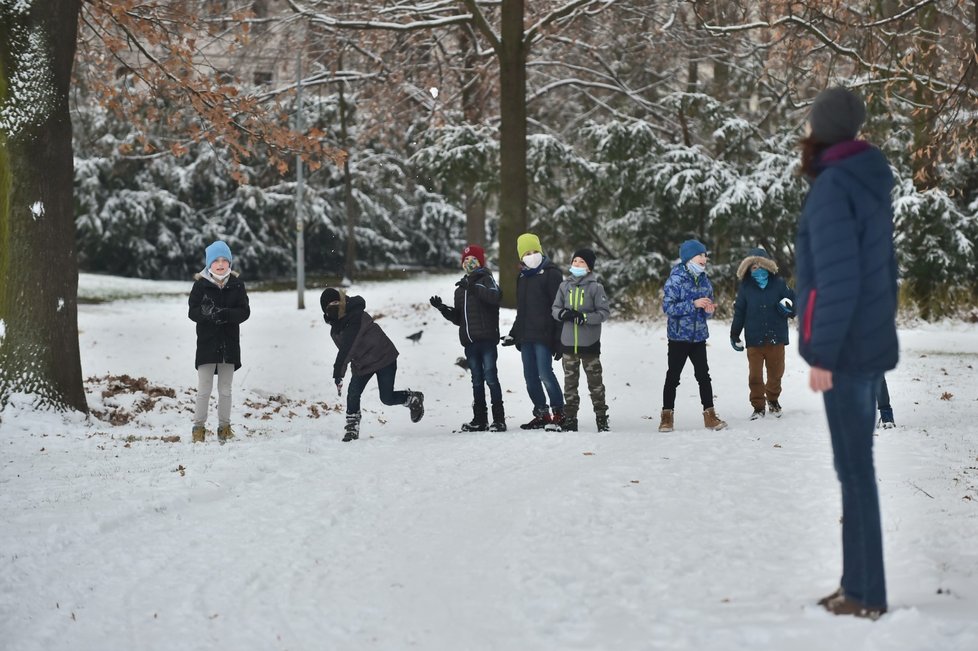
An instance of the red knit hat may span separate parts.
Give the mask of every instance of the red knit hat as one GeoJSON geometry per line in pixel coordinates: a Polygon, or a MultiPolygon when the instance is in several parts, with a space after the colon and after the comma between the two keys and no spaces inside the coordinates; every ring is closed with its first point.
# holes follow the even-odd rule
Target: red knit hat
{"type": "Polygon", "coordinates": [[[480,267],[484,267],[486,266],[484,249],[478,245],[470,244],[465,247],[462,252],[462,262],[467,257],[471,256],[476,258],[480,262],[480,267]]]}

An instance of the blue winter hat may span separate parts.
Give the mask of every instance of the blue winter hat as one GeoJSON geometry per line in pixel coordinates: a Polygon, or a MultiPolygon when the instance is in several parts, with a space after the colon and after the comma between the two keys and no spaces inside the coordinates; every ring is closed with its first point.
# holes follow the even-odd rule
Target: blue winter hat
{"type": "Polygon", "coordinates": [[[704,244],[696,240],[691,239],[683,242],[680,247],[680,257],[682,262],[686,263],[692,258],[700,254],[704,254],[708,251],[704,244]]]}
{"type": "Polygon", "coordinates": [[[205,267],[209,269],[215,260],[222,257],[228,260],[229,264],[232,262],[232,255],[229,246],[223,241],[219,240],[214,242],[205,249],[205,267]]]}

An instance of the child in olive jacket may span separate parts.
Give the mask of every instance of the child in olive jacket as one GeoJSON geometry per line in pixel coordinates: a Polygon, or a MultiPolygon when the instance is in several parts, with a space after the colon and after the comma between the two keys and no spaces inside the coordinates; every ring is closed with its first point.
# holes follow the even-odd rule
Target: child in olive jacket
{"type": "Polygon", "coordinates": [[[329,287],[323,290],[320,300],[325,322],[330,325],[330,335],[338,350],[333,369],[333,378],[339,395],[342,391],[343,381],[348,366],[352,367],[352,375],[348,390],[345,435],[342,441],[347,442],[358,439],[361,419],[360,398],[369,380],[376,374],[381,401],[386,405],[403,405],[409,408],[411,421],[419,422],[424,413],[422,392],[408,390],[396,391],[394,385],[396,376],[398,351],[394,345],[381,328],[365,310],[365,300],[359,296],[347,296],[344,291],[329,287]]]}
{"type": "Polygon", "coordinates": [[[452,307],[445,305],[439,296],[431,296],[430,303],[447,319],[459,327],[459,339],[464,348],[465,356],[473,387],[473,420],[460,426],[462,431],[506,431],[502,392],[497,371],[498,343],[500,338],[499,327],[499,308],[502,292],[486,265],[484,248],[471,243],[462,250],[461,266],[465,274],[456,284],[452,307]],[[485,393],[488,384],[492,406],[492,423],[489,424],[485,393]]]}
{"type": "Polygon", "coordinates": [[[600,354],[601,325],[611,315],[608,298],[597,274],[593,271],[596,259],[595,251],[583,247],[573,254],[570,270],[571,277],[563,281],[553,303],[552,312],[554,318],[562,322],[561,337],[564,378],[564,421],[560,426],[560,431],[577,431],[580,400],[578,389],[580,378],[580,369],[583,364],[596,419],[597,431],[602,432],[610,430],[600,354]]]}
{"type": "Polygon", "coordinates": [[[731,346],[738,351],[744,351],[739,335],[744,331],[749,369],[748,379],[749,399],[754,410],[749,419],[754,420],[765,417],[765,399],[768,412],[781,418],[782,410],[779,400],[782,388],[781,383],[785,367],[785,347],[789,343],[787,319],[794,316],[795,293],[778,273],[778,266],[763,248],[753,248],[738,266],[737,275],[740,280],[730,332],[731,346]],[[765,365],[767,370],[767,382],[764,378],[765,365]]]}
{"type": "Polygon", "coordinates": [[[232,256],[229,246],[219,239],[205,249],[205,268],[194,276],[195,281],[190,293],[188,317],[196,323],[196,345],[195,364],[198,374],[198,390],[192,430],[193,443],[204,442],[206,433],[205,425],[214,376],[218,376],[218,439],[222,443],[233,437],[230,421],[232,380],[235,370],[241,367],[240,334],[239,325],[251,317],[247,291],[237,272],[231,270],[232,256]]]}

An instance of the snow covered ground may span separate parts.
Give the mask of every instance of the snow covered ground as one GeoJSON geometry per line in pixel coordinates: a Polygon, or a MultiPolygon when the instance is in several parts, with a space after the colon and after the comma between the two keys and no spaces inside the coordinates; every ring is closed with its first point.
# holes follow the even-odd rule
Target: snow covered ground
{"type": "MultiPolygon", "coordinates": [[[[719,414],[731,424],[722,432],[704,431],[690,367],[679,390],[676,433],[655,432],[665,366],[664,324],[612,321],[604,330],[603,355],[613,432],[596,435],[588,398],[583,395],[580,433],[523,432],[517,426],[531,415],[516,351],[501,348],[500,368],[511,430],[502,434],[451,432],[470,416],[470,384],[453,360],[462,353],[455,329],[426,303],[432,293],[450,297],[455,276],[425,275],[411,281],[364,283],[354,288],[401,350],[397,385],[425,391],[427,412],[420,424],[410,424],[406,408],[381,406],[374,383],[365,391],[362,440],[341,444],[342,406],[329,379],[334,350],[318,308],[318,291],[308,292],[305,311],[297,311],[295,292],[252,293],[253,318],[242,326],[243,367],[235,376],[233,418],[238,438],[226,445],[189,443],[195,381],[193,324],[186,317],[187,282],[154,284],[83,275],[81,294],[116,299],[80,307],[82,360],[94,419],[34,411],[22,399],[10,405],[0,425],[0,647],[6,650],[101,650],[620,649],[795,651],[835,649],[978,650],[978,327],[958,324],[924,325],[901,331],[902,363],[888,378],[899,428],[879,433],[877,453],[891,612],[877,623],[828,615],[813,602],[836,588],[840,569],[839,495],[820,398],[806,389],[806,368],[790,347],[781,420],[747,421],[746,357],[727,346],[728,323],[714,322],[710,358],[719,414]],[[420,329],[425,333],[417,345],[404,338],[420,329]]],[[[514,315],[504,310],[504,330],[514,315]]]]}

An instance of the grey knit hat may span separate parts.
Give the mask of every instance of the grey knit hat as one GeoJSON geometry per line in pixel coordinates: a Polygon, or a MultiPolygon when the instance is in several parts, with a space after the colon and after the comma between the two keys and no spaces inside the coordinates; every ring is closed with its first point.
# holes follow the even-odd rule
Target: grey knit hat
{"type": "Polygon", "coordinates": [[[866,110],[862,99],[848,89],[840,87],[832,87],[821,91],[814,100],[809,117],[812,139],[826,145],[831,145],[844,141],[854,139],[866,117],[866,110]]]}

